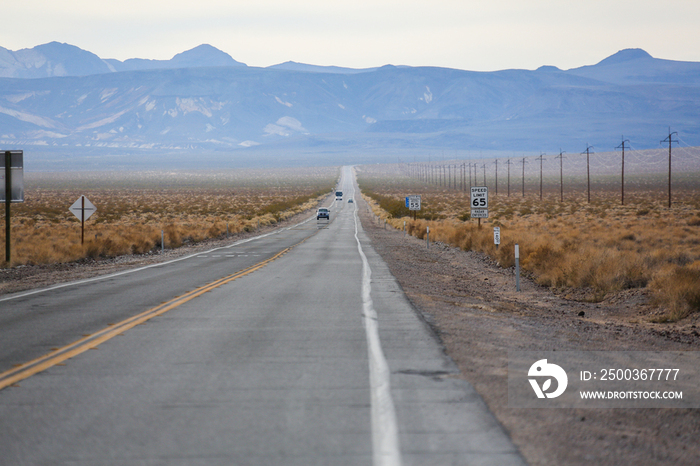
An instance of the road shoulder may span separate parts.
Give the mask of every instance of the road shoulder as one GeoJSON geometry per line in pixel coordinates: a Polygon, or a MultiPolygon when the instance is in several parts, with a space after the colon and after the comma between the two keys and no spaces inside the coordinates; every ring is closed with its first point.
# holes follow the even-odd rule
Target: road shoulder
{"type": "Polygon", "coordinates": [[[629,350],[648,351],[669,350],[680,351],[697,350],[700,340],[690,322],[676,327],[645,323],[638,317],[646,302],[640,291],[626,291],[603,303],[581,303],[558,295],[526,278],[522,279],[522,293],[516,293],[513,272],[499,267],[482,254],[462,251],[440,244],[434,244],[428,249],[425,242],[378,223],[362,202],[360,212],[365,232],[416,310],[431,327],[460,371],[461,376],[474,386],[530,464],[554,465],[613,464],[696,464],[700,453],[700,411],[685,409],[512,409],[507,405],[507,350],[629,350]]]}

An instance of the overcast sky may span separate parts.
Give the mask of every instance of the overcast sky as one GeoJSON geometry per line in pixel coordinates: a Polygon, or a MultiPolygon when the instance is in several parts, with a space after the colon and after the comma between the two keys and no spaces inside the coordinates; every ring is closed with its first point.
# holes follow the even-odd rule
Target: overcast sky
{"type": "Polygon", "coordinates": [[[513,68],[535,69],[545,64],[567,69],[595,63],[621,49],[641,48],[658,58],[700,62],[700,0],[296,0],[4,0],[2,7],[2,26],[0,30],[0,46],[14,51],[53,41],[65,42],[92,52],[103,58],[137,58],[168,59],[178,53],[206,43],[225,51],[235,59],[251,66],[267,66],[287,61],[360,68],[386,65],[436,66],[483,71],[513,68]]]}

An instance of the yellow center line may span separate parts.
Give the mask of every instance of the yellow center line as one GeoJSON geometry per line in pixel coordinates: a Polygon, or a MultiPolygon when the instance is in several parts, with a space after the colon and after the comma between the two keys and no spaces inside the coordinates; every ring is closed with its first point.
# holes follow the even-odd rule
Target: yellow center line
{"type": "Polygon", "coordinates": [[[70,344],[0,374],[0,390],[36,374],[99,345],[132,328],[179,306],[205,293],[260,269],[269,263],[277,259],[308,239],[308,237],[298,243],[281,251],[274,256],[238,272],[210,283],[146,311],[124,320],[119,323],[109,326],[95,333],[80,339],[70,344]]]}

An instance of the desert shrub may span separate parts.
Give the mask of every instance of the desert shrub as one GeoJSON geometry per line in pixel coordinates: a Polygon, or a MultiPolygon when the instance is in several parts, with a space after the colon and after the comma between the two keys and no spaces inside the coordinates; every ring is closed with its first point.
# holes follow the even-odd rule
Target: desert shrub
{"type": "Polygon", "coordinates": [[[515,266],[515,260],[514,247],[516,243],[512,240],[508,240],[503,242],[496,251],[495,256],[498,263],[502,267],[507,268],[515,266]]]}
{"type": "Polygon", "coordinates": [[[144,234],[145,235],[138,236],[132,239],[129,249],[130,254],[144,254],[154,249],[156,242],[154,238],[144,234]]]}
{"type": "Polygon", "coordinates": [[[634,288],[641,288],[647,285],[649,278],[649,272],[641,258],[634,254],[629,252],[610,250],[606,250],[596,253],[589,250],[588,255],[589,259],[587,262],[592,265],[588,267],[587,280],[582,282],[583,287],[587,285],[600,292],[606,293],[634,288]]]}
{"type": "Polygon", "coordinates": [[[183,243],[182,228],[172,222],[164,227],[165,246],[169,248],[175,248],[180,247],[183,243]]]}
{"type": "Polygon", "coordinates": [[[535,273],[540,284],[548,286],[555,286],[563,284],[556,278],[560,275],[557,270],[560,265],[563,254],[561,250],[551,241],[541,239],[530,245],[521,244],[520,248],[523,267],[535,273]]]}
{"type": "Polygon", "coordinates": [[[659,305],[664,307],[669,311],[658,321],[676,321],[684,318],[692,313],[700,311],[700,269],[682,266],[671,267],[660,273],[651,281],[650,287],[654,294],[654,301],[659,305]]]}
{"type": "Polygon", "coordinates": [[[214,222],[210,227],[207,232],[207,236],[212,238],[220,236],[225,234],[226,232],[226,223],[224,222],[214,222]]]}
{"type": "Polygon", "coordinates": [[[418,220],[414,221],[410,221],[407,225],[407,233],[420,239],[425,239],[427,234],[427,228],[430,224],[424,220],[418,220]]]}

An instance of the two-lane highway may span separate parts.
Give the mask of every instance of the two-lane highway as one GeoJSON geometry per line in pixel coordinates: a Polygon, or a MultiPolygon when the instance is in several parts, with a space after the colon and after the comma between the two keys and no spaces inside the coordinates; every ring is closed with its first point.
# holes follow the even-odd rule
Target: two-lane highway
{"type": "Polygon", "coordinates": [[[345,198],[332,204],[331,222],[311,220],[279,232],[166,264],[35,293],[10,296],[0,302],[0,365],[4,371],[0,383],[25,371],[37,372],[0,390],[0,464],[89,464],[356,465],[523,464],[518,452],[473,389],[457,377],[457,370],[411,305],[363,233],[357,214],[358,198],[351,168],[344,168],[340,186],[345,198]]]}
{"type": "Polygon", "coordinates": [[[150,309],[174,298],[256,265],[303,241],[317,232],[320,226],[310,219],[300,224],[252,239],[236,242],[229,246],[146,267],[42,290],[19,293],[0,298],[0,327],[3,331],[0,353],[0,371],[47,353],[53,348],[63,346],[86,334],[90,334],[134,315],[136,311],[150,309]]]}

